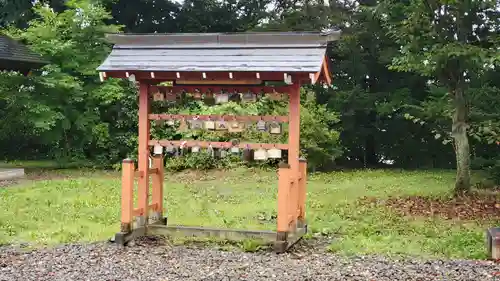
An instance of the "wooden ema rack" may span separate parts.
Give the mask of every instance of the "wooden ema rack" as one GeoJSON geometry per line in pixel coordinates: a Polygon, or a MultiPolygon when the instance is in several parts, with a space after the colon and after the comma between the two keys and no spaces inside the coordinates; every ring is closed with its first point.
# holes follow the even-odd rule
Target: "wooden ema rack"
{"type": "MultiPolygon", "coordinates": [[[[178,141],[150,139],[150,120],[172,120],[190,118],[194,115],[151,114],[150,109],[151,97],[158,88],[145,82],[140,81],[139,86],[139,151],[137,172],[133,161],[128,159],[123,161],[122,168],[121,231],[115,235],[115,242],[123,245],[134,238],[144,235],[178,235],[202,237],[217,237],[223,239],[235,240],[256,239],[266,243],[272,243],[276,252],[284,252],[302,237],[307,231],[305,216],[306,184],[306,168],[307,164],[305,159],[299,159],[300,111],[300,86],[296,84],[283,87],[239,86],[217,87],[199,86],[195,88],[202,92],[228,89],[240,91],[267,92],[279,91],[289,96],[289,116],[236,116],[202,115],[196,116],[199,120],[276,121],[289,123],[289,138],[287,144],[260,143],[246,143],[216,142],[185,140],[178,141]],[[153,155],[150,168],[151,147],[156,145],[167,146],[229,148],[236,146],[243,149],[269,149],[276,148],[288,151],[288,163],[281,163],[278,168],[278,183],[277,222],[276,231],[250,231],[169,225],[167,220],[168,208],[163,205],[164,200],[164,162],[163,155],[153,155]],[[137,204],[134,203],[134,183],[137,178],[137,204]],[[151,181],[151,198],[149,198],[149,189],[151,181]]],[[[193,87],[171,86],[164,89],[178,94],[185,91],[194,91],[193,87]]]]}
{"type": "Polygon", "coordinates": [[[232,240],[255,238],[274,243],[277,252],[283,252],[300,239],[307,230],[305,218],[306,172],[307,161],[299,159],[300,117],[300,85],[324,83],[331,85],[330,61],[327,50],[329,43],[340,39],[340,30],[329,30],[313,32],[269,32],[215,33],[159,34],[107,34],[107,40],[114,44],[112,51],[98,68],[100,81],[110,78],[127,79],[139,86],[138,155],[137,171],[132,160],[124,160],[122,175],[121,230],[115,237],[116,243],[125,244],[135,237],[152,234],[198,236],[215,236],[232,240]],[[275,148],[288,150],[288,162],[280,164],[277,171],[279,176],[277,188],[277,223],[275,231],[245,231],[169,225],[167,219],[168,207],[163,205],[164,155],[153,155],[150,168],[151,147],[159,145],[180,145],[184,147],[217,147],[224,148],[236,145],[241,148],[260,149],[271,149],[275,148]],[[221,92],[250,92],[260,95],[267,95],[273,100],[279,92],[289,100],[289,116],[198,116],[202,120],[208,118],[243,121],[267,120],[271,122],[288,122],[288,144],[231,143],[217,142],[154,140],[150,138],[150,124],[152,120],[186,119],[185,115],[154,114],[150,112],[151,94],[160,97],[157,91],[164,91],[166,101],[176,101],[178,95],[186,92],[197,98],[221,92]],[[134,202],[134,182],[137,178],[137,203],[134,202]],[[273,87],[270,83],[284,85],[273,87]],[[151,181],[151,197],[149,192],[151,181]]]}

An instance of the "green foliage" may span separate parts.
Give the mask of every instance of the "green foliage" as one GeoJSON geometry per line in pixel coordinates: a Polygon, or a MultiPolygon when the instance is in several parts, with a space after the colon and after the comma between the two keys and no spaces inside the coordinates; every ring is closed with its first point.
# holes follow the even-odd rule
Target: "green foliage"
{"type": "MultiPolygon", "coordinates": [[[[434,132],[436,139],[447,136],[442,143],[447,143],[453,140],[453,148],[456,154],[457,179],[455,191],[470,191],[470,143],[467,136],[471,135],[481,141],[481,137],[491,132],[492,119],[488,118],[484,120],[485,112],[476,113],[482,120],[470,120],[470,104],[481,104],[480,99],[471,99],[471,91],[482,91],[491,85],[480,83],[493,70],[499,67],[497,63],[498,49],[494,44],[498,39],[500,8],[498,1],[401,1],[385,0],[379,7],[378,15],[394,41],[400,45],[399,53],[393,58],[389,68],[400,71],[417,73],[428,78],[427,84],[434,88],[428,98],[420,103],[420,111],[430,122],[426,122],[417,116],[411,118],[422,124],[430,124],[429,128],[434,132]],[[442,130],[443,124],[442,117],[452,121],[451,130],[442,130]],[[432,94],[437,92],[441,92],[441,97],[432,94]],[[470,124],[474,124],[470,131],[470,124]]],[[[499,94],[498,88],[492,91],[499,94]]],[[[494,112],[498,115],[498,111],[489,111],[494,112]]]]}
{"type": "MultiPolygon", "coordinates": [[[[333,27],[342,29],[342,38],[328,47],[334,80],[333,87],[310,87],[302,93],[301,154],[309,159],[310,167],[319,169],[330,168],[333,161],[338,165],[354,167],[377,167],[390,162],[392,166],[417,168],[422,167],[445,168],[456,167],[450,121],[455,111],[447,74],[466,69],[464,92],[468,117],[467,128],[474,157],[484,157],[498,152],[492,144],[499,140],[500,110],[498,99],[500,86],[498,44],[498,9],[493,9],[495,1],[481,3],[434,1],[429,8],[421,1],[333,1],[326,7],[322,1],[240,0],[233,1],[189,0],[180,4],[174,1],[81,0],[77,1],[45,0],[39,2],[3,0],[0,4],[0,26],[9,26],[4,32],[27,43],[29,47],[43,55],[51,64],[27,77],[12,73],[0,73],[0,157],[7,159],[65,159],[70,162],[88,160],[105,165],[120,163],[123,157],[137,157],[136,88],[122,81],[112,79],[101,83],[95,70],[109,52],[110,46],[103,40],[106,32],[206,32],[319,30],[333,27]],[[468,35],[466,41],[454,36],[460,29],[468,35]],[[453,18],[467,10],[467,15],[456,23],[453,18]],[[433,15],[429,10],[442,8],[444,13],[433,15]]],[[[155,105],[156,112],[175,112],[209,114],[286,114],[286,103],[264,100],[254,104],[206,105],[191,101],[177,106],[155,105]]],[[[222,134],[211,132],[177,132],[172,128],[153,126],[153,137],[172,139],[198,139],[228,141],[234,138],[262,142],[287,141],[287,135],[278,136],[248,131],[242,134],[222,134]]],[[[201,160],[202,155],[186,155],[178,159],[166,160],[173,169],[240,165],[240,158],[223,160],[219,166],[201,160]]]]}
{"type": "MultiPolygon", "coordinates": [[[[23,126],[12,116],[4,116],[3,121],[8,124],[12,131],[25,132],[27,138],[24,142],[44,150],[48,157],[63,158],[88,158],[106,164],[118,161],[129,148],[125,146],[119,147],[114,144],[118,142],[126,145],[128,141],[123,141],[133,135],[129,130],[134,127],[133,113],[127,113],[125,109],[132,110],[136,107],[132,92],[121,82],[114,80],[101,83],[96,75],[95,69],[109,53],[111,47],[103,40],[106,33],[119,31],[119,27],[103,23],[111,17],[102,7],[89,1],[68,1],[66,11],[57,14],[48,7],[40,4],[33,7],[37,17],[29,22],[29,27],[23,30],[14,28],[8,30],[9,35],[28,43],[31,48],[45,57],[51,63],[27,79],[19,76],[3,83],[2,96],[8,96],[12,107],[24,108],[23,126]],[[118,114],[127,116],[129,120],[115,122],[118,114]],[[12,93],[23,90],[22,99],[12,93]]],[[[3,139],[4,143],[18,140],[19,134],[12,134],[3,139]]],[[[30,158],[29,154],[20,157],[30,158]]],[[[4,74],[11,77],[16,74],[4,74]]]]}
{"type": "Polygon", "coordinates": [[[232,166],[236,162],[238,158],[232,157],[230,156],[218,159],[214,157],[209,153],[205,151],[201,151],[198,153],[193,153],[181,156],[175,157],[169,157],[166,161],[165,168],[170,171],[180,171],[188,169],[193,170],[204,170],[217,169],[228,168],[232,166]]]}

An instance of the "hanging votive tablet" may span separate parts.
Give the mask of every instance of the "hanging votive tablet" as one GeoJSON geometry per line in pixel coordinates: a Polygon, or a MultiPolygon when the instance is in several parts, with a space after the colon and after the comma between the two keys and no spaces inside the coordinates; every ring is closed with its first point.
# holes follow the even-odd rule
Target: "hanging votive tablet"
{"type": "Polygon", "coordinates": [[[163,154],[163,147],[161,145],[157,144],[155,145],[154,146],[153,152],[155,155],[159,155],[163,154]]]}
{"type": "Polygon", "coordinates": [[[194,153],[198,153],[200,151],[200,147],[199,146],[195,146],[191,148],[191,152],[194,153]]]}
{"type": "Polygon", "coordinates": [[[195,130],[199,130],[203,128],[203,122],[201,120],[193,119],[195,120],[191,120],[191,129],[195,130]]]}
{"type": "Polygon", "coordinates": [[[185,120],[183,118],[180,122],[179,131],[181,132],[185,132],[188,128],[188,127],[185,120]]]}
{"type": "Polygon", "coordinates": [[[175,125],[175,121],[171,119],[170,119],[166,121],[166,124],[169,126],[174,126],[175,125]]]}
{"type": "Polygon", "coordinates": [[[271,122],[269,125],[269,130],[271,134],[281,134],[282,130],[281,129],[281,124],[277,122],[271,122]]]}
{"type": "Polygon", "coordinates": [[[196,99],[202,99],[202,95],[200,91],[196,90],[193,95],[193,98],[196,99]]]}
{"type": "Polygon", "coordinates": [[[175,147],[171,145],[170,145],[166,147],[166,152],[169,153],[173,153],[175,149],[175,147]]]}
{"type": "Polygon", "coordinates": [[[223,149],[222,148],[219,152],[220,154],[220,158],[225,158],[227,155],[227,151],[223,149]]]}
{"type": "Polygon", "coordinates": [[[176,101],[176,97],[175,93],[174,93],[171,91],[170,91],[166,93],[165,97],[167,101],[176,101]]]}
{"type": "Polygon", "coordinates": [[[267,154],[268,158],[277,159],[283,158],[282,157],[282,153],[281,149],[274,148],[267,150],[267,154]]]}
{"type": "Polygon", "coordinates": [[[215,122],[210,120],[209,121],[205,121],[204,124],[205,129],[210,130],[215,130],[215,122]]]}
{"type": "Polygon", "coordinates": [[[260,120],[259,122],[258,120],[257,126],[256,124],[257,130],[262,131],[266,131],[266,122],[262,120],[260,120]]]}
{"type": "Polygon", "coordinates": [[[240,94],[236,92],[231,92],[233,93],[229,94],[229,101],[237,102],[241,100],[241,98],[240,94]]]}
{"type": "Polygon", "coordinates": [[[228,131],[231,132],[235,133],[238,132],[243,132],[244,130],[245,124],[242,122],[234,121],[230,121],[228,125],[228,131]]]}
{"type": "Polygon", "coordinates": [[[209,146],[207,149],[208,154],[212,157],[216,156],[215,155],[215,152],[213,148],[211,147],[213,146],[209,146]]]}
{"type": "Polygon", "coordinates": [[[282,94],[277,92],[272,92],[274,93],[269,94],[269,98],[272,100],[281,100],[282,98],[282,94]]]}
{"type": "Polygon", "coordinates": [[[237,147],[235,146],[231,148],[231,153],[236,154],[238,154],[240,151],[241,150],[237,147]]]}
{"type": "Polygon", "coordinates": [[[159,92],[155,92],[157,93],[154,93],[153,98],[154,101],[164,101],[165,98],[163,93],[159,92]]]}
{"type": "Polygon", "coordinates": [[[264,149],[260,148],[260,149],[254,151],[254,160],[263,161],[267,160],[268,156],[267,155],[267,151],[264,149]]]}
{"type": "Polygon", "coordinates": [[[248,93],[243,93],[241,97],[241,100],[244,102],[255,102],[256,100],[256,96],[255,94],[251,92],[246,92],[248,93]]]}
{"type": "Polygon", "coordinates": [[[226,122],[222,120],[223,121],[216,121],[215,124],[215,129],[221,131],[227,130],[228,128],[227,129],[227,124],[226,122]]]}
{"type": "Polygon", "coordinates": [[[221,104],[226,103],[228,102],[229,96],[227,93],[220,93],[222,94],[217,94],[215,97],[215,101],[217,104],[221,104]]]}

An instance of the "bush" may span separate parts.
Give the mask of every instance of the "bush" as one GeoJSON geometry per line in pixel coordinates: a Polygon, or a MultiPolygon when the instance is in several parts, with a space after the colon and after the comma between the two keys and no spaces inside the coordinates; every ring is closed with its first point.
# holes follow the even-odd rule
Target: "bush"
{"type": "Polygon", "coordinates": [[[482,170],[486,172],[487,172],[488,178],[490,180],[496,185],[500,185],[500,157],[493,158],[489,159],[479,157],[477,158],[476,158],[472,161],[471,168],[477,170],[482,170]]]}

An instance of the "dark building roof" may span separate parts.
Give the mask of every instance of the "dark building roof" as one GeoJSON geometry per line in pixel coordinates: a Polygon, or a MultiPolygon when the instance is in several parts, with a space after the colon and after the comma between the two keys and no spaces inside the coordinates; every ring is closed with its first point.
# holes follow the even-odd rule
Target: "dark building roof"
{"type": "Polygon", "coordinates": [[[300,72],[315,73],[321,71],[326,52],[327,43],[338,39],[340,35],[339,30],[325,33],[317,32],[293,32],[233,33],[216,33],[158,34],[114,34],[108,35],[108,40],[114,44],[112,52],[98,69],[100,71],[165,71],[201,72],[224,71],[268,72],[300,72]]]}
{"type": "Polygon", "coordinates": [[[0,70],[25,70],[40,67],[47,63],[42,57],[32,51],[24,45],[4,35],[0,34],[0,70]]]}

